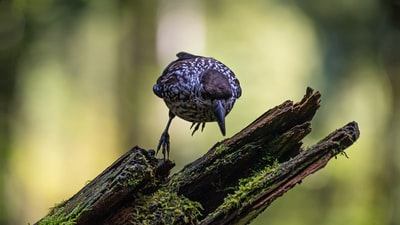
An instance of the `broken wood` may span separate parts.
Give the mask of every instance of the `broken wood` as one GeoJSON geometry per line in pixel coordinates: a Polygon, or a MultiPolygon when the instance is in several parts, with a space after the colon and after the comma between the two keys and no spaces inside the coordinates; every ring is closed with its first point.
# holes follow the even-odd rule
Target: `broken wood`
{"type": "Polygon", "coordinates": [[[310,122],[320,105],[320,93],[308,88],[302,100],[296,104],[289,100],[266,112],[236,135],[217,143],[203,156],[184,167],[181,171],[169,176],[169,171],[174,165],[170,160],[155,159],[154,150],[147,151],[136,146],[130,150],[71,198],[52,209],[50,213],[36,224],[51,224],[62,221],[78,224],[200,224],[204,225],[225,224],[247,224],[279,197],[299,183],[306,177],[324,167],[331,158],[344,153],[345,149],[354,143],[359,138],[359,130],[356,122],[351,122],[330,134],[319,142],[307,149],[303,149],[301,140],[311,132],[310,122]]]}

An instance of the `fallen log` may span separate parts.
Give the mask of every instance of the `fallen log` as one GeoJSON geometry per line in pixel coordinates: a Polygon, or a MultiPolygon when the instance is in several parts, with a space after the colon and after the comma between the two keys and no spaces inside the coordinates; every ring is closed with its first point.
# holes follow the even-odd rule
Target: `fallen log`
{"type": "Polygon", "coordinates": [[[127,152],[71,198],[55,207],[42,219],[35,224],[58,224],[64,222],[68,224],[199,224],[205,225],[224,224],[247,224],[279,197],[299,183],[307,176],[325,167],[329,160],[339,154],[347,155],[343,151],[359,138],[359,130],[356,122],[351,122],[341,128],[336,130],[309,148],[302,148],[302,139],[311,132],[311,121],[320,105],[320,93],[308,88],[301,102],[287,101],[266,112],[240,132],[229,138],[217,143],[203,156],[184,167],[181,171],[169,176],[169,171],[174,165],[172,161],[155,158],[154,150],[146,150],[136,146],[127,152]]]}

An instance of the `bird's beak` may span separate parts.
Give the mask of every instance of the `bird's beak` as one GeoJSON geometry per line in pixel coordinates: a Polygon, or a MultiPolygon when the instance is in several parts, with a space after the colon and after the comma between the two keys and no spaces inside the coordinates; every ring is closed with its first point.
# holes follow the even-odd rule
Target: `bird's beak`
{"type": "Polygon", "coordinates": [[[218,124],[220,129],[223,136],[225,136],[226,132],[225,127],[225,109],[222,104],[221,100],[216,100],[214,104],[213,112],[215,116],[217,119],[218,124]]]}

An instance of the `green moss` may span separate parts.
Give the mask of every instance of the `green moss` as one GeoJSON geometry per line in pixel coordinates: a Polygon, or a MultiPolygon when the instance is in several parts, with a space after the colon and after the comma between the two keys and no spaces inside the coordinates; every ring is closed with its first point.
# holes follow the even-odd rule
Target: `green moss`
{"type": "Polygon", "coordinates": [[[139,180],[133,177],[131,178],[126,180],[126,181],[123,186],[128,187],[135,187],[139,184],[139,180]]]}
{"type": "Polygon", "coordinates": [[[132,218],[136,221],[131,221],[135,224],[151,225],[152,224],[195,224],[199,223],[198,218],[201,214],[200,211],[202,208],[201,204],[197,202],[189,200],[189,199],[183,196],[179,196],[174,192],[170,192],[159,190],[151,195],[145,195],[138,199],[134,209],[135,214],[132,218]]]}
{"type": "Polygon", "coordinates": [[[44,218],[39,223],[39,225],[75,225],[77,220],[83,212],[87,211],[88,210],[83,208],[78,205],[77,207],[73,209],[70,213],[64,213],[64,207],[57,207],[53,208],[49,214],[49,215],[44,218]]]}
{"type": "Polygon", "coordinates": [[[154,166],[150,164],[149,160],[144,156],[140,154],[135,154],[133,159],[131,161],[136,163],[132,165],[128,165],[122,173],[118,175],[117,179],[117,183],[122,186],[125,187],[135,188],[144,180],[148,181],[152,181],[152,183],[147,185],[155,185],[154,172],[153,170],[154,166]]]}
{"type": "Polygon", "coordinates": [[[219,210],[214,211],[217,212],[227,212],[231,209],[236,208],[240,208],[244,205],[248,203],[252,202],[253,198],[254,197],[252,193],[259,193],[256,191],[262,188],[267,188],[268,183],[265,179],[266,175],[272,173],[279,168],[280,163],[276,160],[273,165],[265,167],[264,169],[259,171],[255,173],[249,177],[240,179],[237,187],[234,193],[230,194],[224,199],[224,203],[219,206],[219,210]]]}
{"type": "Polygon", "coordinates": [[[223,144],[220,144],[220,145],[216,147],[214,152],[216,152],[213,154],[220,154],[228,149],[228,147],[223,144]]]}

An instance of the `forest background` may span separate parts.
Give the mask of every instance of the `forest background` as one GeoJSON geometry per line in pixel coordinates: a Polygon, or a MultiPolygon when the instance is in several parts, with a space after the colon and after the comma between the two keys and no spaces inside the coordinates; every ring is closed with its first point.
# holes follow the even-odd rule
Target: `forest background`
{"type": "MultiPolygon", "coordinates": [[[[140,0],[135,1],[77,0],[33,0],[0,1],[0,123],[0,224],[32,224],[42,217],[57,203],[69,198],[132,146],[137,145],[148,149],[155,148],[168,118],[167,106],[152,93],[152,86],[166,65],[176,58],[175,54],[180,51],[215,57],[230,67],[236,74],[241,83],[243,94],[226,120],[228,137],[236,133],[266,110],[287,100],[300,100],[308,85],[322,93],[322,105],[312,123],[313,131],[305,141],[305,147],[325,136],[334,129],[354,120],[359,123],[361,137],[347,152],[349,159],[342,157],[332,161],[325,169],[311,176],[277,201],[252,223],[297,225],[316,224],[391,225],[400,224],[400,118],[400,4],[394,0],[354,0],[298,1],[256,0],[252,1],[140,0]]],[[[171,158],[177,163],[174,172],[203,154],[216,142],[222,140],[217,124],[208,124],[203,133],[196,133],[192,138],[189,123],[176,118],[171,125],[171,158]]]]}

